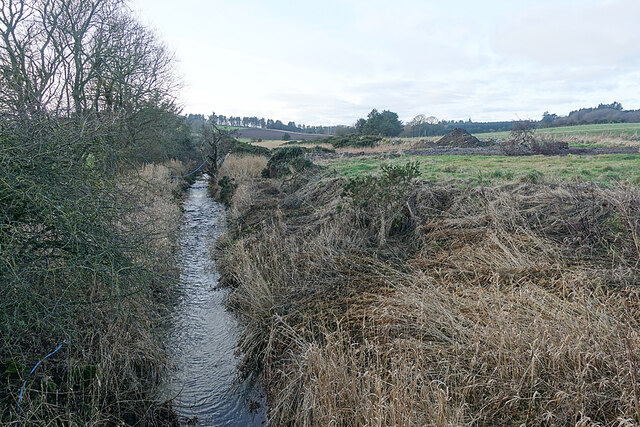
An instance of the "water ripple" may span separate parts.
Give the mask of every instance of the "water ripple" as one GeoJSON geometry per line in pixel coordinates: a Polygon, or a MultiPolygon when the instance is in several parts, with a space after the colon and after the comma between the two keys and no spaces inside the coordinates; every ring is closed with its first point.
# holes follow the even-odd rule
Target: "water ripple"
{"type": "Polygon", "coordinates": [[[207,177],[198,179],[188,191],[184,205],[185,218],[181,230],[179,261],[182,267],[181,280],[182,296],[173,321],[173,327],[167,338],[173,370],[166,386],[165,395],[174,397],[174,407],[183,421],[198,419],[196,425],[207,426],[260,426],[266,423],[263,393],[247,384],[238,382],[237,371],[238,359],[235,355],[235,347],[239,333],[239,326],[236,319],[226,309],[224,303],[228,291],[217,288],[219,276],[211,254],[212,245],[224,230],[225,214],[224,207],[207,196],[207,177]],[[249,413],[249,402],[260,403],[260,410],[249,413]]]}

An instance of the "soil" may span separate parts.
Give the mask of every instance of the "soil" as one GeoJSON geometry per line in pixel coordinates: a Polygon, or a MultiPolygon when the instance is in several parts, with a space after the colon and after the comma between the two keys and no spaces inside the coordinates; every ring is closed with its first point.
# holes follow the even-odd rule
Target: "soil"
{"type": "Polygon", "coordinates": [[[481,141],[463,129],[459,128],[455,128],[450,132],[437,141],[433,142],[426,141],[419,144],[416,148],[452,147],[463,148],[485,147],[490,144],[481,141]]]}

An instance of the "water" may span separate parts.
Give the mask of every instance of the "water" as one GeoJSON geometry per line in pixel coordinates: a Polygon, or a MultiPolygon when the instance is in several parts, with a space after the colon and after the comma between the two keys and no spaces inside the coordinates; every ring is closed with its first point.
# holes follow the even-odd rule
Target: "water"
{"type": "Polygon", "coordinates": [[[169,360],[175,367],[169,378],[165,395],[169,398],[175,396],[173,403],[183,425],[218,426],[261,426],[266,423],[263,394],[246,382],[239,385],[237,373],[238,358],[233,354],[240,330],[237,319],[225,309],[224,302],[229,290],[218,288],[219,274],[211,257],[211,249],[215,241],[224,230],[225,214],[224,207],[207,196],[207,175],[197,180],[188,191],[184,204],[185,216],[181,229],[179,261],[182,268],[181,277],[182,293],[168,337],[169,360]],[[257,402],[261,406],[250,413],[250,407],[255,408],[257,402]]]}

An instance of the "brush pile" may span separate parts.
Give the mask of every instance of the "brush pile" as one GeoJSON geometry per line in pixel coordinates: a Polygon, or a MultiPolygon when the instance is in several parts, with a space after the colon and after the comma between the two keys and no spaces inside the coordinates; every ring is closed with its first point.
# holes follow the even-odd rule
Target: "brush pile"
{"type": "MultiPolygon", "coordinates": [[[[640,191],[628,188],[604,189],[591,184],[524,183],[495,187],[460,188],[448,185],[399,181],[398,197],[386,204],[394,209],[382,210],[373,195],[354,188],[361,184],[317,175],[272,195],[262,194],[221,241],[220,270],[226,283],[234,287],[229,305],[247,322],[240,346],[245,371],[259,373],[267,388],[273,425],[323,426],[328,425],[631,425],[640,421],[639,347],[640,308],[637,286],[640,281],[640,191]]],[[[409,166],[373,178],[383,180],[411,172],[409,166]]]]}

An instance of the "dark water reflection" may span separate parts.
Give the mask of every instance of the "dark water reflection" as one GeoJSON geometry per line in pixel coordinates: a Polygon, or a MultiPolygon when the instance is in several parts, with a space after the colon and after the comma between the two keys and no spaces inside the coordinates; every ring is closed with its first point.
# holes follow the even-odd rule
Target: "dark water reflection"
{"type": "Polygon", "coordinates": [[[182,294],[168,338],[168,345],[171,361],[175,368],[172,372],[165,391],[167,397],[176,396],[173,402],[183,425],[218,426],[260,426],[265,424],[264,399],[262,392],[246,382],[239,384],[237,377],[238,358],[233,354],[240,330],[237,319],[225,309],[224,302],[229,290],[217,289],[219,277],[215,263],[211,257],[211,249],[215,240],[224,232],[225,214],[224,207],[207,196],[207,176],[198,179],[188,191],[184,204],[185,219],[181,229],[179,262],[182,267],[181,279],[182,294]],[[250,412],[249,408],[255,408],[257,402],[261,407],[250,412]]]}

